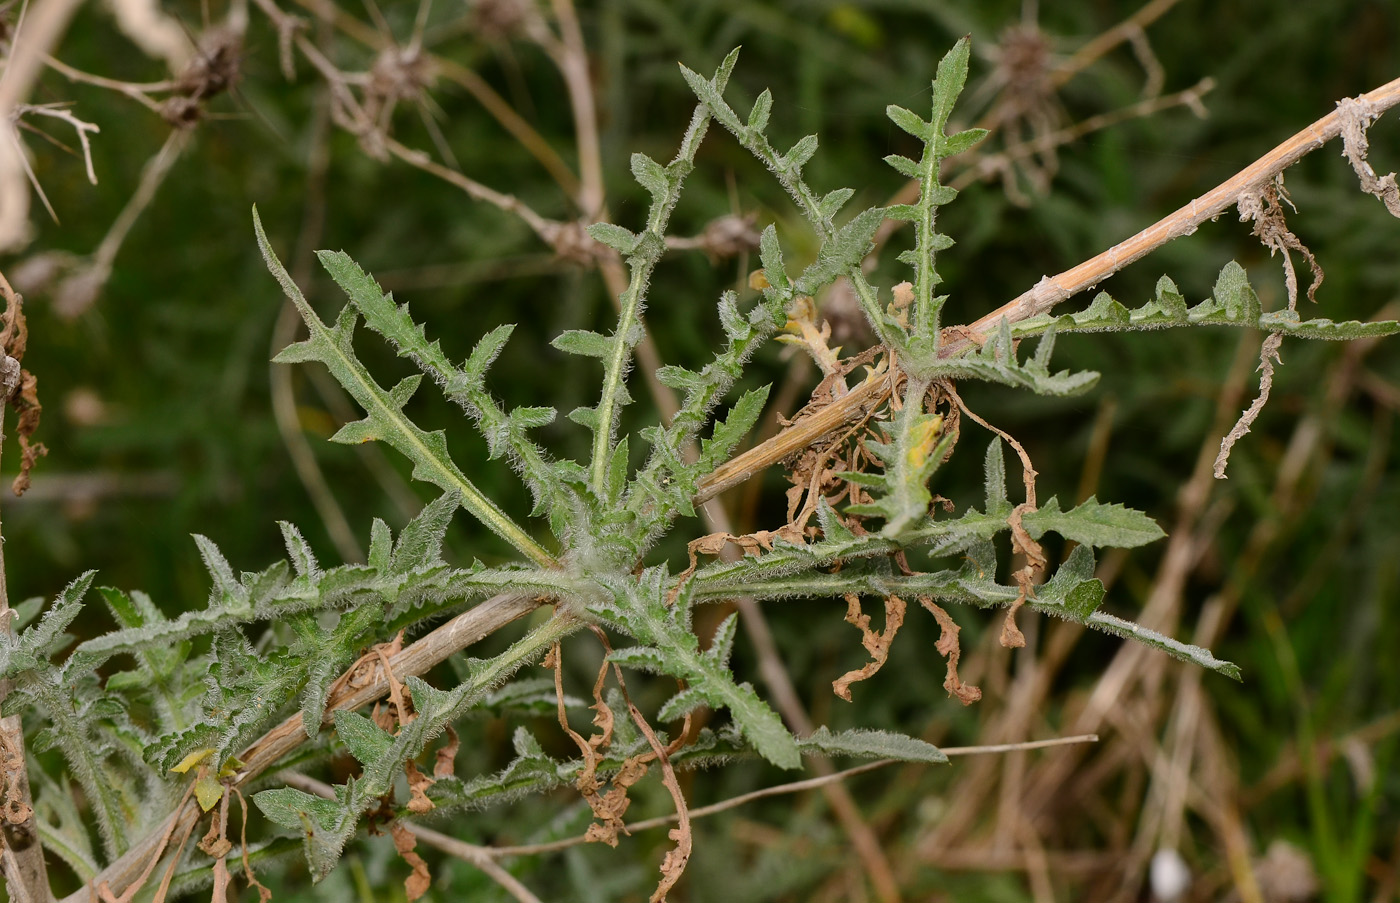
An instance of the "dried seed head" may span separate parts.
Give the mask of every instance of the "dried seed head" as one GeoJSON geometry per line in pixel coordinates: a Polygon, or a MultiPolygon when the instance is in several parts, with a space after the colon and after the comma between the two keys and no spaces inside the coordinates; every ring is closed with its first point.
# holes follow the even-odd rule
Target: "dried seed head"
{"type": "Polygon", "coordinates": [[[1002,96],[1017,99],[1029,106],[1052,94],[1054,89],[1050,79],[1052,60],[1050,43],[1044,32],[1033,26],[1014,26],[1003,31],[996,53],[996,81],[1006,86],[1002,96]]]}
{"type": "Polygon", "coordinates": [[[400,101],[416,99],[431,86],[437,76],[430,58],[415,47],[395,47],[387,48],[379,54],[369,73],[369,79],[366,89],[366,108],[372,111],[392,106],[400,101]]]}
{"type": "Polygon", "coordinates": [[[187,67],[177,79],[175,91],[162,106],[162,117],[174,127],[188,127],[197,123],[203,117],[203,104],[214,97],[231,90],[240,79],[242,58],[242,31],[227,27],[215,27],[206,31],[200,41],[200,46],[187,67]]]}

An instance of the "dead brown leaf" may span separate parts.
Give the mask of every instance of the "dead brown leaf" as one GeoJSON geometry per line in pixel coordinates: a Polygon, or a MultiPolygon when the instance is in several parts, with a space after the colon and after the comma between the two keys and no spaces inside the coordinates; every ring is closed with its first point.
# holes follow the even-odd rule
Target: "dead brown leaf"
{"type": "Polygon", "coordinates": [[[983,696],[980,688],[963,682],[957,672],[961,653],[959,638],[960,628],[946,610],[936,604],[930,596],[920,596],[919,601],[935,618],[941,629],[940,636],[935,648],[947,661],[947,665],[944,688],[966,706],[978,701],[983,696]]]}
{"type": "Polygon", "coordinates": [[[431,811],[435,806],[425,792],[434,783],[434,779],[423,774],[412,759],[405,761],[405,772],[412,797],[407,805],[408,810],[417,815],[421,815],[431,811]]]}
{"type": "Polygon", "coordinates": [[[414,901],[422,897],[431,885],[431,875],[425,862],[415,851],[417,840],[402,824],[396,821],[390,825],[390,831],[396,850],[413,871],[404,883],[407,900],[414,901]]]}
{"type": "Polygon", "coordinates": [[[885,623],[883,631],[878,633],[870,629],[870,616],[863,613],[859,595],[852,593],[844,595],[848,608],[845,620],[862,631],[862,644],[871,656],[871,660],[860,669],[848,672],[833,682],[833,692],[845,701],[852,701],[849,685],[869,678],[878,672],[887,659],[890,646],[904,619],[907,608],[906,603],[898,597],[891,595],[885,599],[885,623]]]}
{"type": "Polygon", "coordinates": [[[436,751],[433,772],[434,780],[454,776],[454,769],[455,757],[460,748],[460,738],[451,726],[446,728],[447,744],[436,751]]]}

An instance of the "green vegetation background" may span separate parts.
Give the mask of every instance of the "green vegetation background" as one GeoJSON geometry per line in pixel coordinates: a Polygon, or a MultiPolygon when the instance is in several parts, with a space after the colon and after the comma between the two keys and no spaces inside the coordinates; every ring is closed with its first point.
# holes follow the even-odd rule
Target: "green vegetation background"
{"type": "MultiPolygon", "coordinates": [[[[255,10],[237,96],[215,104],[227,117],[205,123],[123,248],[110,281],[93,307],[72,322],[59,319],[43,294],[31,296],[29,368],[39,376],[49,457],[41,462],[32,497],[1,501],[11,598],[53,594],[82,569],[99,568],[99,582],[148,591],[169,613],[202,605],[209,588],[189,533],[210,535],[238,568],[258,569],[283,554],[275,520],[296,522],[325,561],[337,557],[274,425],[269,398],[270,335],[283,299],[254,248],[249,210],[256,202],[275,244],[290,251],[303,218],[315,83],[304,65],[295,85],[278,74],[276,36],[255,10]],[[74,487],[89,479],[139,491],[85,499],[74,487]]],[[[1390,409],[1363,392],[1331,405],[1324,376],[1346,351],[1338,345],[1287,343],[1271,406],[1233,455],[1230,481],[1214,490],[1221,530],[1187,589],[1189,626],[1206,596],[1239,578],[1234,566],[1254,523],[1276,517],[1281,530],[1242,592],[1243,613],[1215,652],[1244,666],[1244,686],[1206,678],[1243,784],[1254,784],[1310,724],[1322,738],[1338,737],[1400,709],[1400,435],[1390,409]],[[1269,492],[1297,421],[1320,414],[1329,453],[1301,484],[1313,491],[1302,510],[1280,512],[1269,492]],[[1284,644],[1297,658],[1302,694],[1281,663],[1284,644]],[[1282,641],[1265,628],[1282,617],[1282,641]]],[[[1171,92],[1215,77],[1205,121],[1180,108],[1115,127],[1063,148],[1052,192],[1016,207],[996,182],[969,187],[939,223],[959,244],[939,259],[953,297],[948,322],[968,320],[1142,228],[1232,174],[1334,105],[1400,75],[1400,6],[1375,0],[1298,4],[1185,0],[1148,30],[1171,92]]],[[[745,48],[731,91],[740,109],[766,85],[776,94],[775,137],[822,136],[808,179],[818,188],[858,185],[857,205],[883,202],[901,181],[879,158],[909,145],[882,113],[887,102],[920,109],[936,61],[962,33],[974,36],[971,96],[992,69],[984,53],[1021,14],[1019,2],[610,1],[580,7],[594,61],[611,210],[629,226],[643,211],[626,165],[633,149],[668,159],[693,105],[675,62],[707,73],[734,44],[745,48]]],[[[376,164],[336,132],[326,177],[325,247],[346,250],[411,307],[455,357],[498,322],[521,324],[491,378],[507,402],[573,407],[593,398],[596,373],[546,345],[562,329],[607,324],[611,309],[598,276],[557,260],[517,221],[401,164],[376,164]]],[[[968,391],[979,411],[1024,441],[1041,472],[1041,494],[1075,495],[1096,417],[1111,403],[1109,455],[1092,491],[1145,510],[1170,528],[1177,494],[1210,432],[1216,394],[1240,338],[1220,331],[1062,338],[1057,364],[1103,371],[1101,386],[1077,400],[1040,400],[997,388],[968,391]]],[[[928,628],[911,628],[857,711],[834,707],[824,686],[861,655],[838,605],[771,609],[782,650],[819,719],[897,726],[914,733],[945,720],[944,743],[976,742],[976,719],[945,698],[928,628]]],[[[1318,316],[1364,320],[1400,295],[1400,225],[1360,192],[1346,163],[1328,150],[1289,172],[1293,227],[1326,268],[1318,316]]],[[[75,101],[74,113],[101,126],[93,148],[100,185],[88,186],[75,159],[36,141],[36,170],[63,224],[38,220],[33,250],[88,252],[100,241],[169,127],[133,102],[47,74],[33,102],[75,101]]],[[[787,830],[789,849],[838,856],[772,872],[761,857],[736,870],[724,858],[749,856],[721,825],[701,825],[688,899],[798,898],[847,854],[816,800],[745,811],[787,830]]],[[[1365,802],[1341,765],[1324,782],[1330,819],[1321,824],[1295,781],[1244,813],[1259,849],[1281,836],[1311,851],[1351,842],[1353,818],[1370,806],[1380,815],[1366,860],[1373,879],[1393,867],[1400,771],[1384,768],[1390,739],[1375,747],[1382,789],[1365,802]]],[[[1229,213],[1102,286],[1135,307],[1165,271],[1193,302],[1206,295],[1222,263],[1239,258],[1270,308],[1282,304],[1281,268],[1229,213]]],[[[441,126],[464,171],[556,218],[572,215],[559,189],[465,93],[440,84],[441,126]]],[[[667,361],[696,362],[719,334],[712,302],[743,264],[672,254],[652,290],[648,322],[667,361]]],[[[465,35],[437,49],[486,76],[571,161],[572,121],[557,73],[530,44],[493,45],[465,35]]],[[[682,235],[737,207],[802,230],[779,188],[725,136],[713,130],[675,219],[682,235]]],[[[363,542],[375,514],[401,526],[405,514],[370,475],[358,450],[321,442],[338,426],[301,372],[296,377],[300,416],[336,495],[363,542]]],[[[648,885],[658,853],[649,843],[570,855],[542,887],[592,887],[576,899],[618,899],[648,885]]],[[[122,38],[98,4],[85,5],[57,53],[67,63],[112,77],[153,81],[164,74],[122,38]]],[[[1142,69],[1123,47],[1066,86],[1059,100],[1074,120],[1135,101],[1142,69]]],[[[524,515],[524,492],[431,392],[416,399],[420,423],[447,426],[454,452],[481,486],[510,511],[524,515]]],[[[1064,54],[1136,10],[1135,2],[1044,3],[1038,20],[1064,54]]],[[[1026,899],[1019,877],[924,873],[914,887],[959,888],[956,899],[1026,899]]],[[[1109,604],[1133,613],[1146,597],[1162,544],[1129,557],[1109,604]]],[[[1083,641],[1050,706],[1096,677],[1117,642],[1083,641]]],[[[332,900],[361,872],[393,897],[399,868],[372,851],[318,894],[332,900]]],[[[941,472],[936,490],[964,505],[979,498],[980,451],[941,472]]],[[[505,550],[463,518],[448,539],[459,558],[491,560],[505,550]]],[[[874,813],[908,812],[909,795],[880,774],[857,786],[874,813]]],[[[1391,114],[1370,133],[1376,170],[1400,169],[1400,133],[1391,114]]],[[[1392,395],[1400,384],[1400,346],[1391,341],[1363,364],[1392,395]]],[[[490,767],[506,755],[507,727],[488,723],[468,764],[490,767]]],[[[750,770],[694,791],[706,800],[762,784],[763,773],[750,770]]],[[[780,524],[782,479],[770,473],[757,527],[780,524]]],[[[563,418],[543,435],[556,450],[582,453],[580,432],[563,418]]],[[[754,379],[780,380],[786,365],[774,347],[762,355],[754,379]]],[[[921,783],[919,794],[956,793],[957,768],[921,783]]],[[[401,114],[397,127],[408,145],[430,146],[416,117],[401,114]]],[[[383,12],[406,33],[417,5],[394,1],[383,12]]],[[[341,303],[319,275],[307,293],[326,310],[341,303]]],[[[469,831],[485,839],[515,817],[507,808],[469,831]]],[[[401,365],[366,341],[365,356],[391,374],[401,365]]],[[[552,810],[543,804],[520,815],[538,825],[552,810]]],[[[197,27],[197,5],[171,6],[197,27]]],[[[476,886],[463,866],[452,892],[476,886]]],[[[969,639],[989,620],[969,615],[969,639]]]]}

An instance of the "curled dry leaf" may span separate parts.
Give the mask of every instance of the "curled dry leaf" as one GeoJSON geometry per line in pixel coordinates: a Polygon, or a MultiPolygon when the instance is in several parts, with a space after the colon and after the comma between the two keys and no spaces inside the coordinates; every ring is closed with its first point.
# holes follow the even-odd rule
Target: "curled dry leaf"
{"type": "MultiPolygon", "coordinates": [[[[1290,250],[1303,254],[1310,267],[1312,279],[1307,294],[1310,301],[1316,302],[1316,292],[1325,277],[1322,269],[1312,252],[1287,226],[1281,201],[1292,204],[1283,188],[1283,177],[1282,172],[1260,190],[1243,193],[1236,202],[1241,221],[1252,221],[1252,233],[1270,250],[1271,256],[1281,251],[1289,311],[1296,310],[1298,291],[1297,275],[1289,254],[1290,250]]],[[[1214,464],[1214,477],[1223,479],[1233,447],[1240,438],[1247,434],[1271,395],[1275,366],[1283,364],[1279,353],[1282,343],[1282,334],[1274,331],[1266,337],[1261,346],[1259,370],[1261,374],[1259,394],[1224,438],[1214,464]]]]}
{"type": "Polygon", "coordinates": [[[907,330],[909,328],[908,311],[914,302],[915,296],[913,286],[910,282],[906,281],[894,286],[892,291],[893,297],[887,308],[888,314],[907,330]]]}
{"type": "Polygon", "coordinates": [[[257,878],[250,859],[247,837],[248,803],[246,799],[236,786],[230,785],[231,794],[237,796],[240,803],[242,818],[240,832],[240,842],[243,873],[250,887],[258,889],[259,903],[269,903],[272,897],[272,891],[261,883],[257,878]]]}
{"type": "Polygon", "coordinates": [[[402,824],[396,821],[389,827],[396,851],[413,870],[404,883],[407,900],[414,901],[422,897],[431,885],[431,876],[426,863],[415,851],[417,840],[402,824]]]}
{"type": "Polygon", "coordinates": [[[761,551],[772,551],[775,539],[782,539],[795,544],[803,543],[801,530],[790,524],[773,531],[763,530],[741,536],[725,532],[713,533],[692,541],[687,546],[689,564],[667,596],[667,604],[673,604],[686,583],[698,568],[698,556],[702,554],[713,556],[719,555],[726,545],[732,542],[740,547],[745,555],[758,556],[761,551]]]}
{"type": "Polygon", "coordinates": [[[883,631],[878,633],[870,629],[870,616],[863,613],[859,595],[852,593],[845,596],[848,608],[845,620],[862,631],[862,644],[871,656],[871,660],[860,669],[848,672],[833,682],[833,692],[845,701],[852,701],[850,685],[868,678],[878,672],[887,659],[890,646],[897,632],[902,625],[908,605],[896,595],[885,598],[885,625],[883,631]]]}
{"type": "Polygon", "coordinates": [[[568,725],[562,678],[562,649],[556,642],[542,664],[553,669],[559,724],[578,747],[584,763],[575,781],[575,786],[598,820],[589,827],[586,836],[588,842],[600,842],[615,848],[619,832],[625,833],[624,816],[630,805],[628,790],[647,773],[650,753],[626,759],[611,780],[611,787],[603,791],[608,782],[600,779],[597,773],[603,752],[611,745],[615,717],[603,697],[603,689],[609,665],[605,658],[593,688],[595,733],[586,739],[568,725]]]}
{"type": "Polygon", "coordinates": [[[1016,614],[1028,598],[1034,595],[1034,585],[1036,580],[1046,569],[1048,562],[1040,545],[1027,532],[1022,522],[1024,514],[1034,510],[1034,502],[1027,502],[1016,507],[1007,520],[1012,532],[1013,550],[1023,555],[1026,563],[1012,574],[1019,588],[1018,597],[1007,612],[1000,637],[1001,646],[1008,648],[1022,648],[1026,645],[1024,635],[1015,623],[1016,614]]]}
{"type": "MultiPolygon", "coordinates": [[[[691,855],[693,839],[688,806],[669,757],[672,751],[680,747],[665,748],[645,717],[631,699],[620,666],[613,664],[613,669],[631,718],[647,741],[652,752],[635,757],[639,762],[654,758],[660,763],[663,784],[672,796],[679,824],[667,834],[677,845],[665,855],[661,866],[661,878],[655,890],[649,899],[649,903],[665,903],[668,894],[683,874],[691,855]]],[[[605,636],[598,632],[606,651],[611,652],[605,636]]],[[[687,718],[686,731],[682,731],[681,740],[688,734],[689,722],[687,718]]]]}
{"type": "Polygon", "coordinates": [[[407,805],[408,810],[417,815],[423,815],[436,807],[426,794],[427,789],[433,785],[434,779],[423,774],[411,758],[405,762],[405,774],[408,780],[411,797],[407,805]]]}
{"type": "Polygon", "coordinates": [[[436,751],[433,772],[433,776],[435,780],[454,776],[455,770],[455,757],[460,748],[460,738],[452,727],[448,726],[446,730],[447,744],[436,751]]]}
{"type": "Polygon", "coordinates": [[[19,471],[12,484],[12,490],[16,496],[23,495],[30,485],[30,473],[38,458],[48,454],[45,444],[31,441],[40,424],[42,406],[37,394],[37,377],[21,367],[27,344],[27,324],[23,311],[23,298],[0,279],[7,307],[0,317],[0,377],[3,381],[3,402],[14,408],[19,416],[15,431],[20,449],[20,462],[19,471]]]}
{"type": "Polygon", "coordinates": [[[935,618],[941,629],[940,637],[935,648],[947,661],[946,677],[943,685],[950,695],[954,696],[966,706],[978,701],[982,696],[981,688],[962,682],[958,672],[958,665],[961,653],[959,638],[960,628],[947,611],[937,605],[931,597],[921,596],[919,601],[935,618]]]}
{"type": "Polygon", "coordinates": [[[1379,198],[1393,216],[1400,217],[1400,189],[1394,171],[1380,178],[1368,161],[1369,145],[1367,130],[1381,113],[1372,102],[1353,98],[1345,98],[1337,103],[1344,148],[1343,154],[1351,164],[1359,179],[1362,190],[1379,198]]]}

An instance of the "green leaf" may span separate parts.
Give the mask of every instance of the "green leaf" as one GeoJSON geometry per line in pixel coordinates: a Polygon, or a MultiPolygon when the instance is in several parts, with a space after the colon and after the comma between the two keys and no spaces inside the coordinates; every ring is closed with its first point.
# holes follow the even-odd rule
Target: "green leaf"
{"type": "Polygon", "coordinates": [[[1141,512],[1116,504],[1102,504],[1092,497],[1068,512],[1062,512],[1057,499],[1053,497],[1035,511],[1024,513],[1023,524],[1032,537],[1038,539],[1046,533],[1052,531],[1068,539],[1088,546],[1130,548],[1141,546],[1166,536],[1154,520],[1141,512]]]}
{"type": "Polygon", "coordinates": [[[288,555],[298,576],[314,581],[318,577],[320,572],[311,548],[295,525],[285,521],[279,521],[278,525],[282,532],[288,555]]]}
{"type": "Polygon", "coordinates": [[[951,157],[969,150],[985,139],[990,130],[979,128],[971,128],[946,137],[942,150],[943,158],[951,157]]]}
{"type": "Polygon", "coordinates": [[[761,135],[766,130],[771,112],[773,99],[771,92],[765,88],[754,103],[747,121],[747,126],[753,133],[761,135]]]}
{"type": "Polygon", "coordinates": [[[932,138],[933,134],[932,126],[910,110],[892,104],[886,107],[886,115],[895,125],[914,137],[926,142],[932,138]]]}
{"type": "Polygon", "coordinates": [[[384,604],[374,601],[367,601],[341,615],[335,627],[330,632],[318,626],[293,647],[295,653],[306,662],[306,679],[300,694],[302,726],[308,737],[315,737],[320,731],[331,686],[347,666],[357,658],[360,651],[384,625],[384,604]]]}
{"type": "Polygon", "coordinates": [[[416,568],[422,568],[442,563],[441,552],[446,532],[453,516],[460,506],[460,498],[457,493],[447,492],[425,506],[400,534],[388,563],[388,571],[397,574],[406,574],[416,568]]]}
{"type": "Polygon", "coordinates": [[[340,809],[337,803],[290,788],[280,788],[261,791],[253,795],[253,800],[261,812],[273,823],[288,829],[301,831],[309,823],[319,825],[333,819],[340,809]]]}
{"type": "Polygon", "coordinates": [[[795,284],[796,290],[803,294],[812,295],[839,276],[858,266],[873,246],[873,237],[884,217],[882,208],[871,208],[859,214],[839,230],[822,246],[817,258],[803,273],[795,284]]]}
{"type": "Polygon", "coordinates": [[[337,734],[355,758],[361,763],[367,765],[375,763],[389,753],[394,741],[394,737],[381,728],[370,719],[357,713],[338,709],[333,714],[337,734]]]}
{"type": "Polygon", "coordinates": [[[643,153],[633,153],[630,159],[631,171],[638,182],[652,195],[665,195],[670,188],[670,180],[667,175],[665,167],[643,153]]]}
{"type": "Polygon", "coordinates": [[[854,189],[848,188],[840,188],[832,191],[825,195],[818,203],[818,209],[823,217],[829,219],[835,216],[845,204],[854,194],[854,189]]]}
{"type": "MultiPolygon", "coordinates": [[[[365,419],[342,429],[335,437],[344,442],[377,439],[387,441],[414,463],[412,477],[461,494],[462,505],[490,529],[538,564],[552,565],[555,559],[464,476],[448,454],[444,433],[423,431],[402,412],[405,393],[414,387],[408,380],[400,383],[394,393],[385,393],[355,356],[352,342],[356,307],[376,312],[376,320],[387,333],[406,341],[419,332],[405,313],[394,307],[392,301],[348,256],[326,252],[320,255],[324,266],[351,299],[332,328],[327,326],[312,309],[274,253],[254,207],[254,229],[266,264],[306,323],[310,334],[298,359],[321,361],[366,413],[365,419]]],[[[423,341],[422,346],[430,352],[432,346],[423,341]]]]}
{"type": "Polygon", "coordinates": [[[1042,604],[1060,604],[1070,620],[1085,624],[1103,601],[1106,591],[1101,581],[1094,578],[1095,563],[1093,553],[1088,545],[1076,545],[1067,559],[1056,571],[1050,580],[1036,590],[1036,600],[1042,604]]]}
{"type": "Polygon", "coordinates": [[[732,651],[738,624],[738,613],[734,612],[727,616],[716,629],[711,645],[705,654],[721,667],[727,667],[732,651]]]}
{"type": "Polygon", "coordinates": [[[760,238],[760,259],[764,269],[764,274],[770,284],[777,290],[784,290],[790,285],[784,266],[783,256],[774,225],[770,224],[763,229],[760,238]]]}
{"type": "Polygon", "coordinates": [[[965,36],[940,60],[932,86],[932,113],[929,124],[935,142],[941,143],[946,140],[943,136],[944,129],[954,106],[965,85],[970,57],[970,37],[965,36]]]}
{"type": "Polygon", "coordinates": [[[700,467],[706,471],[712,470],[724,461],[735,447],[752,428],[762,413],[771,386],[766,385],[744,393],[732,407],[725,420],[715,424],[712,437],[702,444],[700,467]]]}
{"type": "MultiPolygon", "coordinates": [[[[692,91],[710,114],[727,129],[736,133],[745,128],[732,109],[724,101],[721,94],[722,88],[681,64],[680,67],[683,77],[692,91]]],[[[731,58],[737,59],[737,48],[731,54],[731,58]]]]}
{"type": "Polygon", "coordinates": [[[614,224],[601,222],[590,225],[587,229],[588,234],[597,241],[615,250],[624,255],[629,255],[635,251],[641,238],[626,228],[614,224]]]}
{"type": "Polygon", "coordinates": [[[799,172],[815,154],[818,148],[818,139],[816,135],[807,135],[796,143],[787,154],[779,158],[781,168],[799,172]]]}
{"type": "Polygon", "coordinates": [[[1228,320],[1241,322],[1252,325],[1258,321],[1261,311],[1260,303],[1257,295],[1250,285],[1244,269],[1236,262],[1232,260],[1222,268],[1213,291],[1214,301],[1224,306],[1225,314],[1228,320]]]}
{"type": "Polygon", "coordinates": [[[1168,327],[1214,325],[1254,328],[1300,338],[1341,341],[1367,337],[1382,337],[1400,333],[1400,321],[1336,322],[1323,318],[1302,320],[1297,313],[1286,309],[1268,313],[1259,312],[1257,297],[1247,283],[1243,269],[1232,261],[1222,269],[1216,285],[1216,296],[1188,309],[1172,281],[1165,276],[1158,280],[1155,299],[1131,311],[1105,293],[1099,293],[1087,309],[1077,313],[1052,316],[1047,314],[1021,321],[1011,327],[1016,338],[1043,333],[1053,328],[1061,332],[1087,332],[1144,330],[1168,327]]]}
{"type": "MultiPolygon", "coordinates": [[[[915,161],[900,155],[892,154],[883,158],[885,162],[901,174],[909,178],[917,178],[920,173],[918,165],[915,161]]],[[[899,219],[912,219],[913,217],[905,212],[917,209],[907,205],[897,205],[887,210],[887,217],[899,219]]]]}
{"type": "Polygon", "coordinates": [[[588,330],[567,330],[550,342],[558,350],[577,355],[606,359],[612,354],[616,341],[615,337],[602,335],[588,330]]]}
{"type": "Polygon", "coordinates": [[[990,515],[999,516],[1008,516],[1013,508],[1007,496],[1005,464],[1002,439],[997,435],[991,442],[986,453],[984,465],[985,483],[985,512],[990,515]]]}
{"type": "Polygon", "coordinates": [[[1185,299],[1179,292],[1174,282],[1165,274],[1157,281],[1155,294],[1158,306],[1174,321],[1185,321],[1187,316],[1187,305],[1185,299]]]}
{"type": "Polygon", "coordinates": [[[463,367],[463,372],[472,380],[479,383],[504,348],[514,330],[514,324],[503,324],[489,331],[478,340],[463,367]]]}
{"type": "Polygon", "coordinates": [[[608,660],[619,665],[641,671],[657,674],[666,674],[666,662],[662,652],[652,647],[633,646],[613,650],[608,656],[608,660]]]}
{"type": "Polygon", "coordinates": [[[706,695],[697,688],[687,688],[675,694],[658,710],[657,717],[658,721],[667,722],[678,720],[699,709],[707,706],[706,695]]]}
{"type": "Polygon", "coordinates": [[[1093,628],[1144,644],[1166,652],[1179,660],[1186,661],[1236,680],[1242,680],[1242,673],[1237,664],[1216,658],[1209,650],[1190,644],[1184,643],[1141,626],[1105,613],[1095,611],[1087,623],[1093,628]]]}
{"type": "Polygon", "coordinates": [[[804,753],[839,756],[944,764],[948,762],[947,756],[934,745],[907,735],[877,730],[850,730],[834,733],[823,725],[809,736],[797,742],[804,753]]]}

